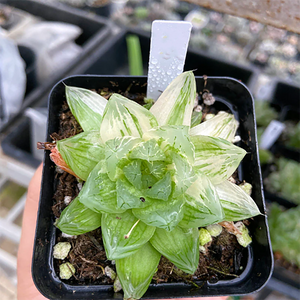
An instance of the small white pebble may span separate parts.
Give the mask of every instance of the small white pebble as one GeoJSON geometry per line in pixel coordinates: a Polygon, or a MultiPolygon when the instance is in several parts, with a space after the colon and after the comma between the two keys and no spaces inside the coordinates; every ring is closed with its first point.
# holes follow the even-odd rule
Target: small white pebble
{"type": "Polygon", "coordinates": [[[62,235],[61,236],[65,238],[68,238],[75,239],[78,237],[75,235],[70,235],[62,232],[62,235]]]}
{"type": "Polygon", "coordinates": [[[122,290],[122,287],[119,279],[118,276],[117,276],[114,282],[114,286],[113,284],[114,288],[114,292],[116,293],[122,290]]]}
{"type": "Polygon", "coordinates": [[[66,280],[70,279],[73,275],[74,273],[75,275],[75,269],[73,265],[71,263],[67,262],[67,263],[62,264],[59,266],[60,272],[61,273],[59,275],[61,279],[65,279],[66,280]]]}
{"type": "Polygon", "coordinates": [[[77,186],[79,190],[80,192],[83,186],[83,182],[79,182],[77,185],[77,186]]]}
{"type": "Polygon", "coordinates": [[[115,260],[112,260],[111,263],[113,265],[115,265],[115,260]]]}
{"type": "Polygon", "coordinates": [[[71,248],[71,244],[68,242],[58,242],[53,248],[53,256],[55,259],[59,259],[62,260],[66,258],[71,248]]]}
{"type": "Polygon", "coordinates": [[[112,279],[113,280],[115,280],[116,276],[116,272],[108,266],[106,266],[105,269],[105,275],[112,279]]]}
{"type": "Polygon", "coordinates": [[[199,247],[199,251],[205,254],[206,252],[206,248],[205,247],[200,245],[199,247]]]}
{"type": "Polygon", "coordinates": [[[65,196],[64,199],[64,203],[67,205],[71,202],[72,198],[71,196],[65,196]]]}
{"type": "Polygon", "coordinates": [[[232,141],[232,143],[236,143],[240,141],[241,141],[241,137],[237,135],[237,137],[236,135],[232,141]]]}

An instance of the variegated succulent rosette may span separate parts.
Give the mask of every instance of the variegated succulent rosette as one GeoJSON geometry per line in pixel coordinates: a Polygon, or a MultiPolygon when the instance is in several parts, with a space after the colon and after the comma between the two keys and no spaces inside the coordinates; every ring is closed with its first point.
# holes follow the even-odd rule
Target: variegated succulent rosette
{"type": "Polygon", "coordinates": [[[221,112],[211,119],[191,128],[191,118],[196,96],[196,82],[192,72],[184,72],[173,81],[149,110],[142,106],[118,94],[114,94],[107,100],[95,92],[80,88],[66,86],[66,96],[71,111],[84,131],[72,137],[57,141],[50,155],[53,161],[62,169],[74,175],[85,183],[78,196],[69,204],[55,224],[62,232],[71,235],[79,235],[101,227],[102,235],[107,258],[115,261],[117,274],[123,288],[125,299],[139,299],[146,291],[156,270],[162,254],[184,272],[192,274],[196,271],[199,261],[199,247],[203,246],[199,237],[199,229],[222,222],[240,221],[260,214],[259,210],[251,197],[239,186],[228,180],[238,167],[246,152],[232,143],[239,125],[232,114],[221,112]]]}

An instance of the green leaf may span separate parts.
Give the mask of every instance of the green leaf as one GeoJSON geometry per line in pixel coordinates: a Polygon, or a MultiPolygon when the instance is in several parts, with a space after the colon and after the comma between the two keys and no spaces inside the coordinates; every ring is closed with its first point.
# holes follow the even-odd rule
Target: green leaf
{"type": "Polygon", "coordinates": [[[167,201],[171,193],[172,189],[172,185],[171,176],[170,172],[167,172],[162,179],[158,181],[153,185],[148,186],[146,190],[145,191],[145,195],[151,198],[158,199],[162,200],[167,201]]]}
{"type": "Polygon", "coordinates": [[[147,140],[154,138],[161,142],[161,146],[164,151],[173,150],[173,148],[177,150],[182,154],[188,158],[189,162],[193,164],[195,158],[194,145],[190,142],[189,133],[189,126],[169,125],[165,125],[167,126],[162,126],[156,129],[153,129],[147,132],[142,137],[147,140]]]}
{"type": "Polygon", "coordinates": [[[150,110],[156,118],[160,126],[161,125],[185,125],[190,126],[191,121],[191,117],[196,95],[196,84],[194,75],[192,71],[188,71],[181,74],[174,79],[165,90],[151,108],[150,110]]]}
{"type": "Polygon", "coordinates": [[[142,180],[141,165],[141,161],[139,160],[135,160],[131,162],[123,168],[123,171],[126,178],[130,183],[138,189],[142,189],[142,180]]]}
{"type": "Polygon", "coordinates": [[[106,165],[108,173],[108,175],[111,180],[115,180],[116,179],[117,171],[117,167],[121,160],[125,158],[126,158],[126,156],[132,148],[142,141],[142,140],[138,138],[128,137],[124,137],[120,138],[118,137],[113,139],[106,142],[105,153],[106,165]]]}
{"type": "Polygon", "coordinates": [[[161,255],[149,244],[151,243],[147,243],[135,253],[127,257],[117,260],[116,261],[116,270],[124,292],[124,299],[132,299],[140,299],[144,294],[146,292],[154,274],[157,270],[161,255]]]}
{"type": "Polygon", "coordinates": [[[215,186],[225,213],[224,221],[238,221],[253,217],[260,214],[260,212],[255,202],[242,188],[237,185],[226,180],[223,182],[215,186]]]}
{"type": "Polygon", "coordinates": [[[193,183],[191,187],[187,190],[185,194],[186,202],[183,209],[184,214],[183,218],[179,224],[180,227],[186,228],[190,228],[203,227],[212,224],[220,222],[224,220],[224,213],[217,193],[214,187],[208,178],[204,175],[198,174],[197,180],[193,183]]]}
{"type": "Polygon", "coordinates": [[[140,44],[139,37],[136,35],[131,34],[126,36],[127,49],[128,53],[128,57],[130,74],[132,76],[142,76],[143,74],[143,64],[141,48],[140,44]]]}
{"type": "Polygon", "coordinates": [[[103,142],[105,142],[116,137],[132,136],[133,137],[142,137],[143,133],[159,125],[158,124],[157,121],[150,111],[135,102],[128,99],[118,94],[112,94],[105,109],[100,130],[100,134],[103,142]]]}
{"type": "Polygon", "coordinates": [[[56,221],[55,226],[61,230],[64,233],[71,235],[78,235],[86,233],[96,229],[101,226],[101,214],[95,212],[91,210],[85,206],[79,201],[79,197],[77,197],[65,208],[61,214],[59,219],[56,221]]]}
{"type": "Polygon", "coordinates": [[[90,174],[79,195],[80,197],[80,202],[89,208],[96,212],[119,213],[123,212],[126,210],[117,206],[117,200],[116,183],[110,180],[106,172],[107,172],[105,163],[104,159],[97,164],[97,165],[90,174]]]}
{"type": "Polygon", "coordinates": [[[165,174],[166,170],[166,163],[161,161],[157,161],[149,162],[146,161],[142,163],[147,166],[148,172],[151,176],[152,175],[158,179],[159,179],[165,174]]]}
{"type": "Polygon", "coordinates": [[[190,129],[190,135],[199,135],[210,136],[220,138],[222,138],[230,142],[232,142],[235,136],[239,123],[235,118],[233,114],[230,114],[222,111],[217,114],[217,115],[210,119],[190,129]]]}
{"type": "Polygon", "coordinates": [[[178,227],[176,227],[173,231],[169,232],[163,229],[157,228],[153,236],[150,240],[150,242],[154,248],[174,264],[180,269],[185,272],[190,274],[194,274],[198,266],[199,262],[199,232],[197,228],[185,229],[178,227]]]}
{"type": "Polygon", "coordinates": [[[139,144],[130,152],[129,157],[131,159],[140,159],[148,161],[148,162],[153,161],[163,161],[167,158],[166,157],[164,153],[161,149],[154,138],[144,142],[142,142],[139,144]]]}
{"type": "Polygon", "coordinates": [[[200,111],[201,112],[197,111],[193,111],[192,113],[191,122],[191,128],[195,127],[196,126],[201,123],[202,117],[202,112],[200,111]]]}
{"type": "Polygon", "coordinates": [[[237,168],[245,155],[246,151],[221,138],[217,138],[206,136],[196,135],[198,136],[191,136],[191,140],[195,147],[195,162],[194,167],[209,177],[210,181],[214,184],[218,184],[230,177],[237,168]]]}
{"type": "Polygon", "coordinates": [[[176,153],[171,153],[171,157],[173,162],[172,166],[174,171],[173,181],[175,182],[174,196],[182,195],[192,184],[197,178],[193,169],[193,168],[186,159],[186,158],[176,153]]]}
{"type": "Polygon", "coordinates": [[[137,189],[126,179],[125,178],[121,178],[119,179],[118,179],[116,184],[117,194],[117,203],[119,208],[123,209],[140,208],[148,206],[152,203],[153,200],[147,197],[146,197],[144,192],[137,189]]]}
{"type": "Polygon", "coordinates": [[[120,214],[103,214],[101,222],[102,224],[102,232],[104,245],[107,257],[110,260],[119,259],[130,255],[134,253],[146,243],[153,235],[156,227],[149,226],[142,222],[137,219],[129,210],[125,212],[120,214]],[[128,239],[126,237],[129,235],[128,239]]]}
{"type": "Polygon", "coordinates": [[[183,216],[182,208],[185,200],[182,196],[178,198],[172,198],[168,201],[152,200],[153,201],[150,206],[142,208],[133,209],[132,211],[135,216],[142,221],[147,224],[147,225],[165,229],[169,231],[173,230],[176,226],[181,220],[183,216]]]}
{"type": "Polygon", "coordinates": [[[100,127],[104,110],[108,102],[105,98],[94,92],[86,89],[76,87],[66,86],[65,88],[67,101],[71,111],[74,116],[84,131],[99,131],[100,127]]]}
{"type": "Polygon", "coordinates": [[[90,173],[100,160],[105,158],[104,145],[100,141],[100,136],[99,132],[93,131],[88,132],[83,132],[72,137],[66,139],[60,140],[56,142],[58,150],[64,160],[73,172],[82,180],[86,181],[90,173]]]}

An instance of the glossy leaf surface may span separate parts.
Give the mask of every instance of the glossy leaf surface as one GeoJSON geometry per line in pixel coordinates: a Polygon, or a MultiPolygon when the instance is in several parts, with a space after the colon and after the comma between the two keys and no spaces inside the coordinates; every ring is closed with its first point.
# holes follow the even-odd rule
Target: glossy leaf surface
{"type": "Polygon", "coordinates": [[[199,260],[199,232],[197,228],[187,229],[176,227],[173,231],[169,232],[163,229],[156,229],[154,234],[150,241],[154,248],[164,256],[168,259],[180,269],[185,272],[191,274],[195,273],[198,266],[199,260]]]}
{"type": "Polygon", "coordinates": [[[213,184],[218,184],[222,182],[231,176],[237,168],[246,153],[244,149],[240,148],[225,140],[224,139],[206,136],[197,135],[195,136],[191,136],[191,140],[195,147],[195,163],[194,167],[209,177],[209,178],[213,184]]]}
{"type": "Polygon", "coordinates": [[[56,142],[58,150],[64,160],[70,168],[76,175],[79,178],[86,181],[90,173],[100,160],[104,159],[105,157],[104,145],[100,141],[100,136],[99,132],[95,131],[86,131],[66,139],[60,140],[56,142]]]}
{"type": "Polygon", "coordinates": [[[226,180],[220,184],[216,186],[216,190],[218,194],[223,208],[225,213],[225,221],[238,221],[253,217],[260,214],[260,212],[255,202],[242,188],[237,185],[226,180]]]}
{"type": "Polygon", "coordinates": [[[80,197],[80,202],[89,208],[96,212],[118,213],[126,211],[124,209],[117,207],[117,200],[116,183],[110,180],[106,172],[106,168],[105,161],[101,160],[97,165],[90,174],[79,195],[80,197]]]}
{"type": "Polygon", "coordinates": [[[156,118],[160,126],[161,125],[183,125],[190,126],[192,112],[196,95],[196,84],[194,75],[192,71],[188,71],[181,74],[172,81],[169,85],[150,109],[150,110],[156,118]]]}
{"type": "Polygon", "coordinates": [[[158,124],[157,121],[150,111],[135,102],[128,99],[118,94],[112,94],[105,109],[100,130],[101,139],[104,142],[117,137],[131,136],[132,137],[142,137],[143,133],[159,125],[158,124]]]}
{"type": "Polygon", "coordinates": [[[124,292],[124,299],[138,299],[142,297],[147,290],[153,276],[156,271],[161,255],[152,247],[150,243],[147,243],[142,247],[134,254],[124,258],[116,260],[116,270],[124,292]]]}
{"type": "Polygon", "coordinates": [[[197,179],[192,185],[185,193],[186,202],[183,209],[184,215],[182,220],[178,225],[184,228],[191,228],[202,227],[223,221],[224,217],[224,213],[217,193],[215,188],[210,181],[205,175],[197,174],[197,179]]]}
{"type": "Polygon", "coordinates": [[[156,227],[151,227],[140,221],[136,224],[138,220],[129,210],[125,212],[120,214],[102,214],[102,232],[104,245],[107,257],[110,260],[119,259],[131,255],[144,245],[153,235],[156,227]],[[128,238],[124,237],[129,233],[130,233],[128,238]]]}
{"type": "Polygon", "coordinates": [[[68,104],[72,113],[84,131],[98,131],[100,128],[105,107],[108,102],[105,98],[94,92],[86,89],[75,87],[70,86],[66,86],[66,96],[68,104]]]}
{"type": "Polygon", "coordinates": [[[91,210],[85,206],[80,202],[78,196],[64,209],[55,225],[64,233],[71,235],[78,235],[86,233],[96,229],[101,226],[101,214],[95,212],[91,210]]]}

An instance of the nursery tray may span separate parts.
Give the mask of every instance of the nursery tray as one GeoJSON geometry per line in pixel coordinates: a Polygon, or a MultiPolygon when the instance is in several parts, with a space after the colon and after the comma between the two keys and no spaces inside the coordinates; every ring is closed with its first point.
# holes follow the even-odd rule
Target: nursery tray
{"type": "MultiPolygon", "coordinates": [[[[150,47],[150,36],[151,35],[139,30],[125,30],[113,37],[100,47],[85,61],[77,68],[71,72],[74,74],[82,74],[83,72],[87,74],[114,75],[129,75],[128,54],[127,50],[126,37],[131,34],[137,35],[140,41],[143,63],[144,75],[148,74],[147,73],[150,47]]],[[[202,51],[197,51],[193,49],[189,49],[187,53],[184,70],[195,70],[193,74],[200,76],[204,75],[213,76],[225,76],[234,78],[244,83],[249,87],[253,86],[253,84],[257,76],[255,69],[238,64],[228,62],[207,54],[202,51]]]]}
{"type": "Polygon", "coordinates": [[[33,156],[31,149],[31,141],[30,118],[26,116],[22,116],[21,119],[14,123],[14,125],[10,128],[10,132],[4,137],[1,143],[1,147],[4,153],[9,156],[14,158],[19,161],[34,168],[37,168],[41,162],[41,161],[33,156]]]}
{"type": "MultiPolygon", "coordinates": [[[[282,155],[286,157],[294,160],[299,162],[300,164],[300,149],[286,145],[286,144],[280,141],[276,143],[276,148],[275,150],[279,151],[282,155]]],[[[299,122],[300,122],[300,110],[296,110],[293,106],[289,105],[288,106],[284,106],[281,113],[280,120],[281,122],[290,121],[294,122],[295,124],[299,122]]],[[[300,92],[300,87],[299,90],[300,92]]],[[[299,96],[300,98],[300,93],[299,96]]]]}
{"type": "MultiPolygon", "coordinates": [[[[82,33],[75,42],[82,47],[82,51],[78,57],[71,62],[65,69],[55,73],[55,75],[51,77],[30,92],[25,98],[20,112],[24,111],[24,108],[31,106],[47,94],[55,83],[62,78],[70,74],[69,71],[81,62],[86,57],[91,53],[93,49],[101,43],[109,35],[111,24],[109,20],[74,8],[69,7],[63,4],[56,2],[55,3],[33,0],[0,0],[0,3],[11,6],[31,14],[43,20],[48,21],[63,22],[73,24],[78,26],[82,29],[82,33]]],[[[0,131],[0,132],[4,131],[15,120],[21,116],[17,113],[0,131]]]]}
{"type": "Polygon", "coordinates": [[[277,105],[282,109],[287,106],[289,106],[295,110],[299,112],[300,112],[300,87],[296,85],[294,85],[280,81],[275,82],[275,87],[271,96],[271,103],[277,105]]]}
{"type": "MultiPolygon", "coordinates": [[[[239,174],[244,179],[253,185],[253,191],[252,195],[263,215],[255,217],[248,228],[253,236],[253,242],[248,248],[247,264],[241,276],[232,280],[221,280],[217,283],[199,282],[202,286],[199,290],[185,283],[151,284],[148,290],[143,298],[152,299],[232,295],[242,295],[258,291],[263,287],[271,276],[273,265],[273,260],[265,212],[265,205],[262,190],[262,183],[260,167],[258,161],[258,151],[256,135],[253,99],[248,89],[238,81],[231,78],[209,77],[206,88],[213,93],[218,103],[225,105],[233,112],[236,118],[240,121],[239,134],[244,141],[239,144],[249,153],[244,159],[239,174]]],[[[57,231],[53,224],[55,219],[52,211],[55,175],[55,168],[46,151],[44,159],[42,184],[37,223],[32,268],[33,279],[40,292],[45,296],[51,299],[109,299],[122,298],[122,294],[114,294],[112,285],[71,285],[59,278],[55,272],[53,258],[53,247],[56,241],[57,231]]],[[[125,90],[133,83],[130,89],[131,93],[145,93],[147,77],[117,76],[87,76],[81,75],[67,78],[60,82],[53,88],[49,98],[48,133],[47,138],[50,143],[50,134],[58,130],[59,126],[59,113],[65,100],[65,88],[63,82],[68,85],[91,89],[97,89],[106,87],[114,91],[125,90]]],[[[197,91],[202,91],[204,87],[204,81],[202,77],[196,77],[197,91]]]]}

